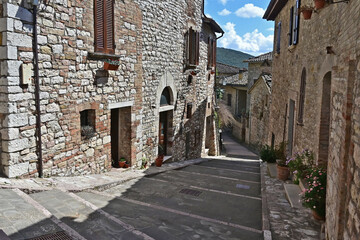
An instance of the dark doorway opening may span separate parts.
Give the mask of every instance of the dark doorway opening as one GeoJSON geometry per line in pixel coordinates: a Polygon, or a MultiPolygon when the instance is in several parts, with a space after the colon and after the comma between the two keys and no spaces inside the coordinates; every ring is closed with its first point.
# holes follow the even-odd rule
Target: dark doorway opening
{"type": "Polygon", "coordinates": [[[166,111],[160,113],[159,130],[159,143],[160,149],[158,150],[162,149],[164,155],[167,155],[167,151],[168,133],[168,115],[166,111]]]}
{"type": "Polygon", "coordinates": [[[121,158],[125,158],[130,164],[131,162],[131,107],[124,107],[126,108],[111,109],[111,147],[112,159],[117,162],[121,158]]]}

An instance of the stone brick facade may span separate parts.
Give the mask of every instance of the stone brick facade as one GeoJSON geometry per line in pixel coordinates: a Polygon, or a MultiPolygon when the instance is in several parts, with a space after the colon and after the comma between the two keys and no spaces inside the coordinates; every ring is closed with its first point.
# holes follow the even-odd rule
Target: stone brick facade
{"type": "MultiPolygon", "coordinates": [[[[360,239],[360,177],[360,111],[360,63],[359,46],[360,34],[358,28],[360,21],[360,1],[352,1],[346,3],[332,4],[326,3],[325,7],[312,14],[311,20],[305,20],[300,14],[299,35],[297,44],[289,46],[289,36],[290,8],[296,4],[295,0],[283,2],[271,1],[264,17],[269,20],[275,20],[275,56],[273,62],[273,76],[272,99],[270,118],[269,140],[272,132],[275,136],[275,142],[287,141],[293,143],[288,146],[295,151],[308,148],[314,151],[319,164],[326,164],[328,172],[327,186],[326,239],[360,239]],[[301,81],[305,77],[305,95],[302,116],[300,111],[301,81]],[[294,118],[290,119],[292,107],[294,111],[294,118]],[[288,126],[293,122],[293,128],[288,126]]],[[[313,1],[302,1],[301,5],[309,4],[313,6],[313,1]]]]}
{"type": "MultiPolygon", "coordinates": [[[[208,37],[216,38],[215,31],[222,31],[215,22],[204,17],[202,13],[202,1],[178,1],[132,0],[114,1],[114,25],[115,53],[111,55],[96,54],[94,47],[94,1],[51,0],[39,5],[37,16],[41,122],[43,165],[44,176],[60,175],[64,176],[103,172],[111,169],[112,155],[116,154],[127,159],[132,166],[139,166],[143,157],[154,160],[157,154],[159,127],[159,112],[164,110],[160,105],[161,94],[165,88],[171,89],[172,104],[167,109],[169,118],[168,129],[168,147],[174,161],[198,157],[205,151],[206,117],[213,115],[214,105],[213,95],[214,78],[213,69],[208,69],[208,37]],[[184,35],[190,27],[200,32],[200,60],[195,69],[186,69],[184,64],[185,52],[185,42],[184,35]],[[116,56],[120,64],[116,71],[104,70],[104,59],[116,56]],[[83,121],[93,125],[94,132],[91,137],[82,137],[83,121]],[[192,118],[186,119],[187,103],[192,103],[192,118]],[[191,83],[187,82],[192,72],[196,74],[191,83]],[[186,139],[191,142],[186,156],[186,139]],[[115,143],[123,143],[120,150],[115,143]]],[[[31,66],[30,76],[34,77],[33,28],[33,20],[32,7],[26,1],[8,0],[0,5],[1,36],[0,59],[1,63],[0,98],[1,157],[0,172],[9,177],[38,176],[38,157],[36,149],[36,114],[34,78],[29,83],[23,84],[26,66],[31,66]]],[[[207,126],[214,131],[215,127],[212,119],[207,126]]],[[[216,154],[215,139],[211,153],[216,154]]]]}
{"type": "Polygon", "coordinates": [[[267,144],[267,137],[269,125],[269,119],[270,109],[271,101],[270,103],[271,95],[271,74],[262,74],[255,82],[249,90],[248,93],[250,97],[249,120],[249,129],[248,127],[249,135],[249,143],[254,146],[259,146],[267,144]]]}

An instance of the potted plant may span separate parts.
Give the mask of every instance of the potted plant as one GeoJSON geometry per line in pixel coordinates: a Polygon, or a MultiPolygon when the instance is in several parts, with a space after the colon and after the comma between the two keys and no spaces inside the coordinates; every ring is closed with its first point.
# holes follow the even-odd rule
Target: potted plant
{"type": "Polygon", "coordinates": [[[117,70],[120,64],[119,60],[111,59],[105,59],[104,62],[104,70],[117,70]]]}
{"type": "Polygon", "coordinates": [[[311,19],[312,14],[313,10],[313,8],[309,6],[304,6],[300,7],[300,13],[301,11],[305,20],[311,19]]]}
{"type": "Polygon", "coordinates": [[[276,155],[277,161],[276,159],[277,167],[277,175],[278,179],[285,181],[286,180],[289,178],[290,172],[289,168],[286,164],[286,159],[287,161],[286,154],[286,144],[285,142],[281,142],[275,149],[276,155]]]}
{"type": "Polygon", "coordinates": [[[163,162],[164,157],[164,153],[163,146],[159,144],[158,147],[158,155],[155,161],[155,165],[158,167],[161,167],[163,162]]]}
{"type": "Polygon", "coordinates": [[[302,150],[304,151],[294,153],[294,156],[288,158],[286,162],[286,164],[289,168],[294,177],[294,182],[295,184],[299,184],[299,180],[305,177],[310,169],[314,163],[314,156],[313,152],[307,149],[302,150]]]}
{"type": "Polygon", "coordinates": [[[275,150],[268,145],[263,145],[260,150],[260,155],[261,159],[265,162],[271,163],[275,163],[276,161],[276,154],[275,150]]]}
{"type": "Polygon", "coordinates": [[[315,6],[315,7],[317,10],[323,8],[325,5],[325,0],[314,0],[315,6]]]}
{"type": "Polygon", "coordinates": [[[302,200],[303,206],[311,209],[314,218],[318,220],[325,220],[326,210],[326,182],[327,176],[325,168],[320,166],[313,166],[306,177],[306,180],[309,186],[302,193],[302,200]]]}
{"type": "Polygon", "coordinates": [[[121,157],[123,158],[120,158],[119,163],[119,167],[121,168],[125,167],[126,162],[125,158],[121,157]]]}
{"type": "Polygon", "coordinates": [[[148,164],[148,159],[144,157],[142,159],[142,164],[141,169],[146,169],[148,164]]]}

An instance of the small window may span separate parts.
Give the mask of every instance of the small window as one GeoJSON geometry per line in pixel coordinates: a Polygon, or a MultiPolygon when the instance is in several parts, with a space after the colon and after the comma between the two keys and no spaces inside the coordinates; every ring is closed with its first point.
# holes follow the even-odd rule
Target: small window
{"type": "Polygon", "coordinates": [[[303,123],[304,105],[305,99],[306,81],[306,69],[304,68],[302,72],[301,79],[300,89],[299,100],[299,104],[298,119],[298,123],[302,124],[303,123]]]}
{"type": "Polygon", "coordinates": [[[185,34],[185,38],[186,48],[185,46],[186,52],[186,64],[188,67],[191,66],[195,66],[199,64],[199,42],[200,36],[199,32],[194,31],[191,27],[188,32],[185,34]]]}
{"type": "Polygon", "coordinates": [[[227,94],[227,105],[230,106],[231,106],[232,99],[232,95],[231,94],[227,94]]]}
{"type": "Polygon", "coordinates": [[[300,21],[299,16],[300,0],[296,0],[296,5],[292,7],[291,6],[290,12],[289,31],[289,46],[294,45],[295,45],[298,43],[299,33],[299,23],[300,21]]]}
{"type": "Polygon", "coordinates": [[[276,53],[280,54],[281,40],[281,23],[280,21],[277,25],[277,34],[276,49],[276,53]]]}
{"type": "Polygon", "coordinates": [[[94,32],[95,40],[95,52],[99,52],[112,54],[115,52],[114,29],[114,0],[94,0],[94,24],[95,34],[94,32]]]}
{"type": "Polygon", "coordinates": [[[211,39],[209,36],[208,41],[208,69],[212,69],[211,68],[216,66],[216,39],[211,39]]]}
{"type": "Polygon", "coordinates": [[[163,91],[161,95],[160,104],[160,106],[170,105],[171,104],[170,99],[170,93],[168,88],[166,87],[163,91]]]}
{"type": "Polygon", "coordinates": [[[208,103],[208,108],[212,107],[211,106],[211,103],[209,101],[208,103]]]}
{"type": "Polygon", "coordinates": [[[192,103],[188,103],[187,106],[187,119],[190,119],[192,116],[192,103]]]}
{"type": "Polygon", "coordinates": [[[86,139],[88,139],[94,136],[95,134],[95,110],[91,109],[87,110],[85,110],[80,112],[81,133],[81,136],[86,139]]]}
{"type": "Polygon", "coordinates": [[[188,85],[191,85],[193,80],[193,76],[191,75],[189,75],[187,81],[188,85]]]}

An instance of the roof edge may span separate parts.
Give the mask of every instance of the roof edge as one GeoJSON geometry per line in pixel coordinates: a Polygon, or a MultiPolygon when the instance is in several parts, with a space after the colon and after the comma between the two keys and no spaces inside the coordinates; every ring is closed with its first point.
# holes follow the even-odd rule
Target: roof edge
{"type": "Polygon", "coordinates": [[[287,0],[271,0],[271,1],[268,6],[268,7],[265,12],[263,16],[263,19],[265,19],[269,21],[271,20],[275,20],[275,19],[279,13],[286,4],[289,1],[287,0]]]}
{"type": "Polygon", "coordinates": [[[209,24],[213,31],[219,33],[224,34],[224,31],[223,30],[214,19],[206,17],[205,15],[203,19],[204,23],[205,23],[209,24]]]}

